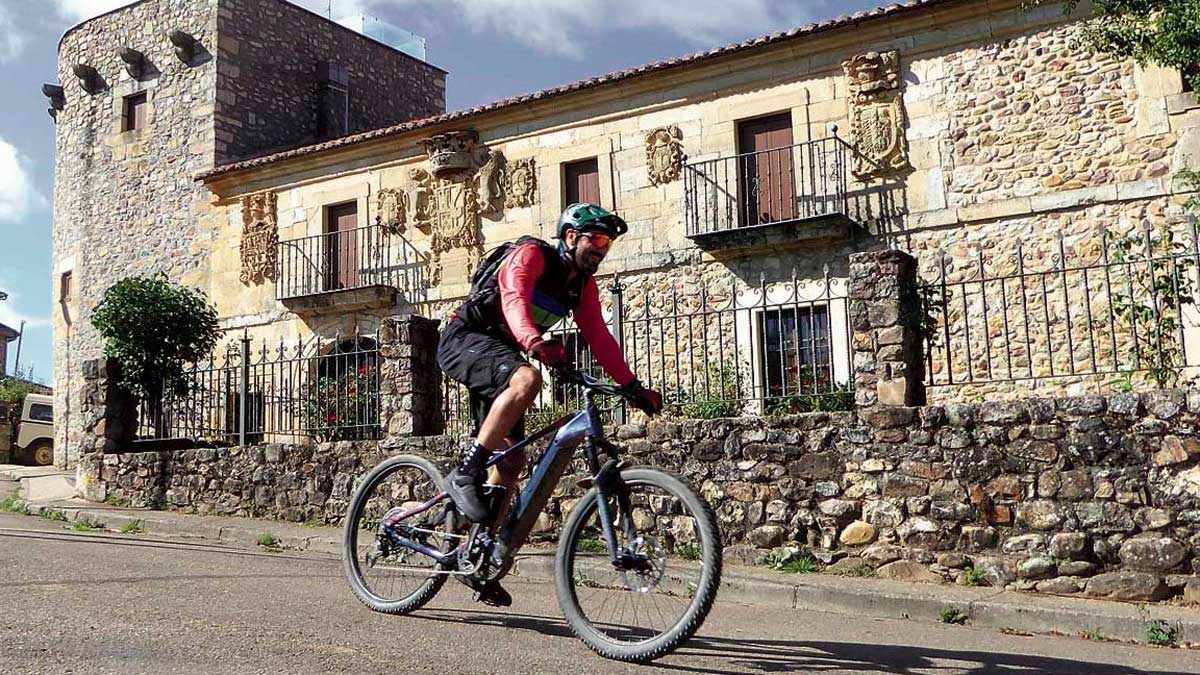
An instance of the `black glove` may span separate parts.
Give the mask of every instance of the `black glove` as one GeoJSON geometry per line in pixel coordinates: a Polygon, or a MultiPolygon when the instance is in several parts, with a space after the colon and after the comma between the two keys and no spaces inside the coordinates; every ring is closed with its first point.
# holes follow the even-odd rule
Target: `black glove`
{"type": "Polygon", "coordinates": [[[559,339],[551,339],[540,342],[531,349],[531,354],[545,365],[552,368],[568,364],[571,360],[564,344],[559,339]]]}
{"type": "Polygon", "coordinates": [[[623,388],[632,398],[631,403],[640,410],[652,416],[661,412],[663,407],[663,402],[661,394],[654,390],[644,387],[638,380],[634,380],[623,388]]]}

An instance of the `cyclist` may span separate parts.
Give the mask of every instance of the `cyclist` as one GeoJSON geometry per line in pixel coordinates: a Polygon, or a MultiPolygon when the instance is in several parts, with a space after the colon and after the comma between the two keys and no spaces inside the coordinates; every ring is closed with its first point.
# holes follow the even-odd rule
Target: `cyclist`
{"type": "MultiPolygon", "coordinates": [[[[451,314],[438,342],[437,363],[445,374],[469,388],[469,404],[475,428],[475,439],[447,479],[446,490],[464,516],[480,524],[490,517],[483,486],[506,490],[516,483],[527,460],[523,452],[512,453],[487,473],[483,466],[493,453],[524,439],[524,414],[542,388],[542,376],[522,355],[527,353],[552,368],[571,361],[565,344],[557,339],[544,339],[542,334],[571,312],[582,337],[603,369],[632,396],[635,406],[651,415],[662,411],[662,395],[643,386],[629,368],[602,315],[598,287],[593,277],[617,237],[629,229],[621,218],[595,204],[568,205],[558,221],[557,247],[534,237],[524,237],[492,254],[480,267],[467,300],[451,314]]],[[[480,590],[480,601],[507,605],[512,599],[496,584],[480,590]]]]}

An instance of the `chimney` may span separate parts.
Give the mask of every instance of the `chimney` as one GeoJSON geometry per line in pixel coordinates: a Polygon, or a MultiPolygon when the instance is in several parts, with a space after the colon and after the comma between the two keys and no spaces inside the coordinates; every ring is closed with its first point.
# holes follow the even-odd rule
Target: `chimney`
{"type": "Polygon", "coordinates": [[[348,67],[324,60],[318,66],[318,134],[321,139],[330,139],[344,136],[350,133],[349,122],[349,74],[348,67]]]}

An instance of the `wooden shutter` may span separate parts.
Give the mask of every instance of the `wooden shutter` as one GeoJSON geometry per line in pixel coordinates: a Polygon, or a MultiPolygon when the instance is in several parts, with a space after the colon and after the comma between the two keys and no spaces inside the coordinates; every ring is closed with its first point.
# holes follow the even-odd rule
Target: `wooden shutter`
{"type": "Polygon", "coordinates": [[[570,163],[565,166],[566,198],[566,204],[579,203],[600,204],[600,192],[598,162],[596,158],[591,158],[570,163]]]}
{"type": "Polygon", "coordinates": [[[327,264],[326,291],[359,286],[361,248],[357,226],[357,203],[351,202],[328,207],[326,218],[326,238],[327,264]]]}
{"type": "Polygon", "coordinates": [[[741,224],[747,226],[789,220],[796,218],[796,194],[791,116],[788,112],[745,121],[738,124],[738,169],[740,178],[741,224]]]}
{"type": "Polygon", "coordinates": [[[147,121],[147,94],[144,92],[126,97],[123,114],[123,130],[128,131],[139,130],[145,128],[147,121]]]}

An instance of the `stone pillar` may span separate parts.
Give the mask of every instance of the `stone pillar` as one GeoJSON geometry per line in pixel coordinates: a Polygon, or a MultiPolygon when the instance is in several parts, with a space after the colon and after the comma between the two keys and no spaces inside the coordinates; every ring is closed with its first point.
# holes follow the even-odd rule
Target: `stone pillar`
{"type": "Polygon", "coordinates": [[[852,254],[850,261],[850,315],[856,405],[863,409],[878,405],[891,406],[916,406],[925,404],[923,349],[921,334],[922,313],[917,284],[917,261],[907,253],[892,250],[852,254]]]}
{"type": "Polygon", "coordinates": [[[105,492],[102,473],[106,455],[118,452],[120,448],[133,440],[136,430],[136,400],[116,384],[120,366],[114,359],[93,359],[83,362],[83,387],[79,413],[84,432],[82,444],[78,449],[78,462],[76,491],[83,498],[103,502],[105,492]]]}
{"type": "Polygon", "coordinates": [[[439,334],[437,321],[410,314],[384,319],[378,334],[381,359],[381,425],[386,435],[417,436],[441,435],[445,429],[442,411],[442,376],[435,357],[439,334]]]}

